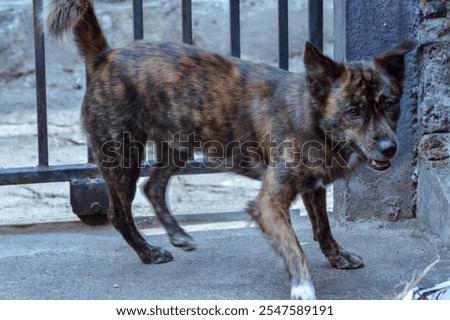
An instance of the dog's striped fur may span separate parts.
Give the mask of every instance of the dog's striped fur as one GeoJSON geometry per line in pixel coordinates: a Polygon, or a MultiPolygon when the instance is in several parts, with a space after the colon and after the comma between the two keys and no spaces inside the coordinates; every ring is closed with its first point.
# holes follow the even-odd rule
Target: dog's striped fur
{"type": "Polygon", "coordinates": [[[251,203],[248,210],[284,261],[291,280],[291,298],[296,299],[315,299],[315,294],[306,263],[306,259],[291,225],[288,207],[298,194],[302,196],[312,223],[315,239],[332,265],[338,268],[359,268],[364,265],[361,258],[342,249],[332,236],[327,216],[325,186],[337,179],[347,178],[360,165],[366,163],[376,170],[387,169],[397,150],[396,125],[400,111],[399,105],[404,75],[404,55],[413,48],[413,43],[407,41],[369,62],[345,64],[337,63],[323,55],[308,42],[305,47],[305,74],[295,74],[273,67],[223,56],[183,44],[138,41],[120,49],[113,49],[108,46],[89,0],[48,0],[44,15],[48,34],[59,38],[65,32],[73,33],[81,55],[85,59],[90,78],[82,108],[83,123],[103,176],[109,188],[110,202],[109,219],[145,263],[163,263],[173,259],[167,250],[149,245],[138,231],[132,219],[131,204],[134,197],[145,142],[151,140],[159,145],[159,168],[154,168],[144,190],[174,245],[190,251],[196,248],[193,239],[183,231],[169,211],[165,199],[165,191],[170,177],[192,157],[194,148],[200,143],[208,144],[202,151],[217,156],[218,150],[233,172],[263,180],[262,188],[256,200],[251,203]],[[120,145],[108,144],[115,141],[120,145]]]}

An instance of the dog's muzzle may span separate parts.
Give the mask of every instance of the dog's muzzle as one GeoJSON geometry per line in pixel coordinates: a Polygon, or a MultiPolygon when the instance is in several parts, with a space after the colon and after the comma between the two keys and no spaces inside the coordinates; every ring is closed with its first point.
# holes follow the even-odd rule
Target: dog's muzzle
{"type": "MultiPolygon", "coordinates": [[[[385,140],[380,140],[378,144],[378,152],[384,157],[391,159],[394,157],[397,151],[397,144],[394,140],[390,139],[383,139],[385,140]]],[[[376,170],[381,171],[387,170],[390,166],[391,161],[389,160],[376,160],[370,159],[368,163],[370,167],[376,170]]]]}

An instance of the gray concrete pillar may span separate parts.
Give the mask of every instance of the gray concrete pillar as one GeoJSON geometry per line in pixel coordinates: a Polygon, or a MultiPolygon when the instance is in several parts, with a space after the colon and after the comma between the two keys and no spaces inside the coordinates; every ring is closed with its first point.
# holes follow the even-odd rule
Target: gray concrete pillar
{"type": "MultiPolygon", "coordinates": [[[[377,172],[365,167],[347,182],[340,181],[335,183],[334,212],[341,217],[351,220],[362,218],[378,217],[390,220],[396,220],[402,218],[409,218],[415,216],[415,196],[417,182],[414,175],[416,166],[416,148],[418,141],[417,106],[418,72],[417,54],[415,50],[407,56],[406,72],[407,76],[404,83],[404,94],[401,105],[402,113],[397,132],[400,140],[400,149],[389,170],[384,172],[377,172]]],[[[335,36],[335,58],[339,61],[349,61],[369,59],[407,39],[416,40],[419,1],[406,0],[374,0],[370,1],[352,0],[334,0],[335,10],[334,32],[335,36]]]]}

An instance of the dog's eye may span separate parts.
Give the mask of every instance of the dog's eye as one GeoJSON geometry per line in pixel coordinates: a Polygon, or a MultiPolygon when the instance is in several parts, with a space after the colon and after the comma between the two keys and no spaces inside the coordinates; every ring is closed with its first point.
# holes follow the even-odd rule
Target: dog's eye
{"type": "Polygon", "coordinates": [[[351,117],[352,118],[358,118],[360,115],[360,111],[356,108],[351,108],[351,109],[347,111],[347,115],[351,117]]]}
{"type": "Polygon", "coordinates": [[[393,108],[396,104],[396,102],[392,100],[388,100],[384,102],[385,107],[388,109],[393,108]]]}

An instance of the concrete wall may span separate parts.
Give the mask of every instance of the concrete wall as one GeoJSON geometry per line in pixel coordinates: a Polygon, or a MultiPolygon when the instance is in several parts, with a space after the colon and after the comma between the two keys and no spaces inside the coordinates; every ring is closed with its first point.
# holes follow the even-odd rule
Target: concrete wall
{"type": "Polygon", "coordinates": [[[401,106],[402,114],[398,130],[401,145],[399,153],[388,172],[380,173],[364,168],[348,182],[339,182],[335,184],[335,213],[342,218],[351,220],[376,217],[391,220],[416,217],[450,244],[450,1],[430,0],[412,1],[408,0],[382,1],[335,0],[335,57],[340,61],[366,59],[394,45],[404,39],[413,39],[417,41],[417,49],[407,56],[407,77],[405,83],[405,91],[401,106]]]}
{"type": "MultiPolygon", "coordinates": [[[[414,217],[415,213],[415,190],[416,182],[412,179],[415,169],[415,147],[418,141],[417,126],[417,107],[418,74],[417,53],[413,52],[407,55],[406,67],[407,71],[404,94],[401,105],[402,114],[397,133],[400,139],[400,146],[398,154],[392,163],[392,167],[387,172],[375,172],[368,168],[364,168],[347,182],[339,182],[335,184],[335,213],[341,217],[351,220],[376,217],[391,220],[414,217]]],[[[404,40],[417,38],[417,14],[418,10],[416,1],[407,0],[385,1],[335,0],[335,58],[340,61],[349,61],[370,59],[404,40]]]]}
{"type": "Polygon", "coordinates": [[[429,1],[420,5],[419,18],[420,66],[419,108],[418,112],[420,127],[420,142],[418,150],[419,159],[417,201],[417,217],[443,238],[450,245],[450,3],[445,4],[438,1],[429,1]]]}

